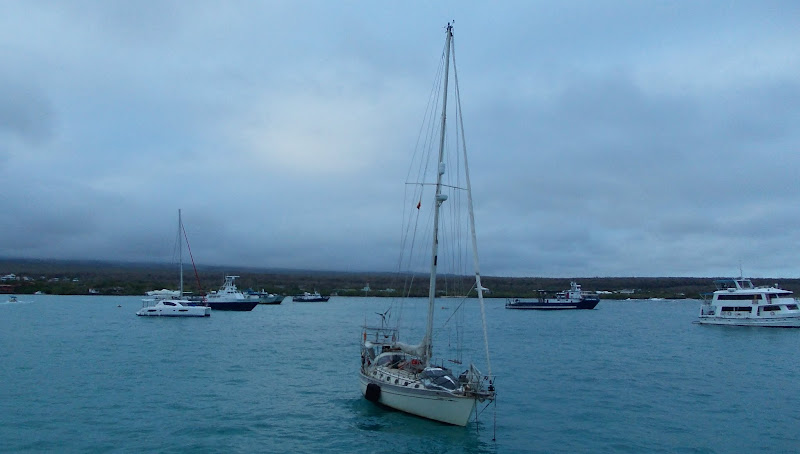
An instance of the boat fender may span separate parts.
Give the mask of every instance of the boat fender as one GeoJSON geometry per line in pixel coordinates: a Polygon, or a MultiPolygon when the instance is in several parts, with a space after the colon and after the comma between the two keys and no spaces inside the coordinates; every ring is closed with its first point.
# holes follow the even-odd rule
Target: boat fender
{"type": "Polygon", "coordinates": [[[365,398],[372,402],[378,402],[380,398],[381,389],[378,385],[370,382],[367,386],[365,394],[365,398]]]}

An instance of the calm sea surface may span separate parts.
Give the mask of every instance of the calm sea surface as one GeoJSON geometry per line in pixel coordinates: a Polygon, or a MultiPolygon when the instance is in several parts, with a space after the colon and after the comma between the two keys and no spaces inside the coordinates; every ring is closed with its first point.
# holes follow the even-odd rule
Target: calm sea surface
{"type": "Polygon", "coordinates": [[[292,303],[290,299],[277,306],[259,306],[251,312],[213,312],[210,318],[185,319],[135,317],[139,297],[75,297],[22,295],[19,303],[0,302],[0,452],[317,452],[336,453],[589,452],[638,453],[649,452],[798,452],[800,445],[800,330],[694,326],[698,301],[602,301],[596,310],[560,312],[516,311],[503,309],[504,300],[488,300],[487,314],[493,372],[497,377],[498,402],[482,411],[479,426],[452,427],[380,408],[364,400],[358,389],[360,325],[389,304],[387,299],[333,297],[328,303],[292,303]]]}

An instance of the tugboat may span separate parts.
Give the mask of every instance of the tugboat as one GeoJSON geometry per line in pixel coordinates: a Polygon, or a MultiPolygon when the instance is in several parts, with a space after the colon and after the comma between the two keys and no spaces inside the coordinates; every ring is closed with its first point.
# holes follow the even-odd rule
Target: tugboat
{"type": "Polygon", "coordinates": [[[599,297],[595,294],[590,292],[582,291],[581,286],[574,281],[570,283],[570,289],[556,293],[555,298],[547,298],[544,292],[540,292],[540,297],[535,301],[527,301],[518,299],[508,300],[505,306],[508,309],[547,310],[588,309],[594,309],[599,302],[599,297]]]}
{"type": "Polygon", "coordinates": [[[800,327],[800,308],[791,291],[778,288],[777,284],[770,286],[755,287],[750,279],[740,278],[734,279],[721,279],[714,281],[717,290],[712,293],[702,294],[704,301],[700,309],[699,319],[693,323],[699,324],[795,328],[800,327]]]}

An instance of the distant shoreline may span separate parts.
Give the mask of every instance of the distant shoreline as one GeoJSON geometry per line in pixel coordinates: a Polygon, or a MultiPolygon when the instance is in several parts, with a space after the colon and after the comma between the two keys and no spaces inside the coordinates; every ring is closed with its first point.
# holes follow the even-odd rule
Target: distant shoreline
{"type": "MultiPolygon", "coordinates": [[[[87,261],[0,259],[0,293],[32,294],[38,291],[48,294],[67,295],[95,294],[102,295],[141,295],[150,290],[177,288],[176,264],[153,264],[87,261]]],[[[336,294],[342,296],[399,296],[404,286],[392,272],[345,272],[302,270],[240,268],[213,266],[198,266],[196,277],[193,270],[184,270],[184,287],[186,291],[201,294],[217,289],[221,285],[226,274],[238,275],[237,284],[241,290],[251,289],[291,295],[314,290],[327,295],[336,294]]],[[[488,297],[505,298],[532,298],[538,296],[540,290],[552,293],[567,289],[571,280],[581,283],[583,290],[603,292],[599,296],[604,299],[700,299],[702,294],[714,291],[713,277],[574,277],[559,278],[482,276],[483,286],[489,289],[488,297]]],[[[781,287],[800,294],[800,279],[774,278],[752,278],[755,285],[777,284],[781,287]]],[[[471,284],[469,276],[465,278],[442,276],[442,288],[451,288],[453,283],[471,284]]],[[[420,276],[410,294],[420,296],[426,295],[426,277],[420,276]]]]}

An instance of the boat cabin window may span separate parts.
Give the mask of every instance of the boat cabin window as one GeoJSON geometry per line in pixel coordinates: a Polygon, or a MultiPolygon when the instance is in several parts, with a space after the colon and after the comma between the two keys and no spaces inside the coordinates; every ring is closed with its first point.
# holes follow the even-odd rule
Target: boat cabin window
{"type": "Polygon", "coordinates": [[[163,304],[169,306],[175,306],[176,304],[172,302],[166,301],[164,301],[163,304]]]}
{"type": "Polygon", "coordinates": [[[765,311],[779,311],[781,310],[780,306],[774,305],[766,305],[768,306],[763,306],[762,310],[765,311]]]}
{"type": "Polygon", "coordinates": [[[746,294],[729,294],[719,294],[718,297],[719,300],[744,300],[757,301],[762,298],[762,294],[754,294],[750,295],[746,294]]]}
{"type": "Polygon", "coordinates": [[[798,305],[796,304],[789,304],[785,307],[789,310],[796,310],[798,309],[798,305]]]}
{"type": "Polygon", "coordinates": [[[722,309],[723,312],[745,312],[750,313],[752,309],[751,308],[750,306],[728,307],[723,306],[722,309]]]}
{"type": "Polygon", "coordinates": [[[790,294],[770,293],[772,294],[768,294],[767,297],[768,300],[773,299],[787,298],[791,298],[790,294]]]}

